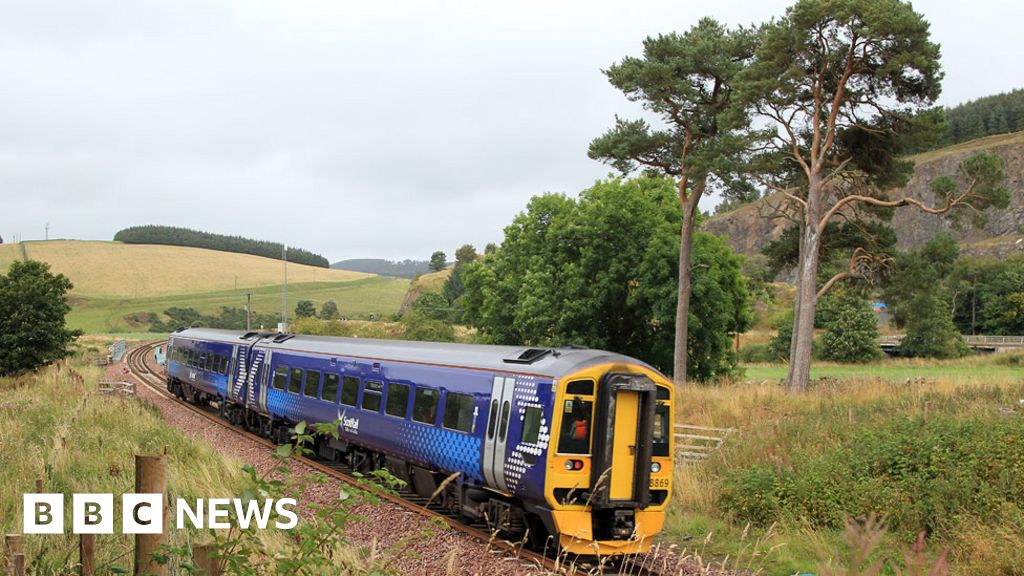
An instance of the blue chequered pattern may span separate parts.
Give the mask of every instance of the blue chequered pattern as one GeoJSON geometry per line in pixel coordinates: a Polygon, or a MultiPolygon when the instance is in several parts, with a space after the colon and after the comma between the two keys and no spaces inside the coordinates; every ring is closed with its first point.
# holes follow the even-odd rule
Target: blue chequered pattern
{"type": "Polygon", "coordinates": [[[481,438],[470,435],[441,428],[406,422],[401,423],[398,433],[398,442],[419,459],[437,465],[442,471],[455,472],[462,472],[464,481],[479,484],[483,483],[481,464],[481,438]]]}

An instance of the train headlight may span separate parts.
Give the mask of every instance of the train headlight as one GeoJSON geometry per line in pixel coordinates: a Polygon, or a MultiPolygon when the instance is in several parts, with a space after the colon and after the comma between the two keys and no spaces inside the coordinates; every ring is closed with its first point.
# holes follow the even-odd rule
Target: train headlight
{"type": "Polygon", "coordinates": [[[579,460],[567,460],[565,464],[565,469],[568,471],[578,471],[582,470],[584,466],[583,461],[579,460]]]}
{"type": "Polygon", "coordinates": [[[651,467],[651,472],[655,474],[659,473],[661,469],[661,464],[658,462],[652,462],[651,467]]]}

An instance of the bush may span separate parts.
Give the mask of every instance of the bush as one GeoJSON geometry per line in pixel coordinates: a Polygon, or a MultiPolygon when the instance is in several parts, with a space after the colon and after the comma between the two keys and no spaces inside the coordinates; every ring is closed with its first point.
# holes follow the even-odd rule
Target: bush
{"type": "Polygon", "coordinates": [[[866,302],[857,298],[839,297],[834,299],[829,320],[825,325],[826,331],[819,348],[821,359],[847,363],[867,362],[882,357],[882,352],[878,345],[879,332],[877,319],[866,302]]]}
{"type": "Polygon", "coordinates": [[[434,319],[418,310],[414,309],[404,315],[402,319],[405,329],[403,339],[408,340],[443,342],[455,342],[454,328],[451,324],[440,320],[434,319]]]}
{"type": "Polygon", "coordinates": [[[739,361],[745,363],[770,363],[779,359],[774,357],[767,344],[752,344],[739,349],[739,361]]]}
{"type": "Polygon", "coordinates": [[[49,265],[41,261],[13,261],[6,275],[0,273],[0,375],[8,375],[28,371],[69,355],[67,348],[82,332],[67,329],[65,318],[70,309],[66,296],[72,287],[71,281],[62,274],[52,275],[49,265]]]}
{"type": "Polygon", "coordinates": [[[873,512],[885,514],[889,527],[908,536],[950,528],[948,523],[966,515],[985,521],[997,518],[1007,509],[1024,509],[1024,486],[1019,481],[1024,465],[1024,419],[981,416],[963,420],[941,415],[926,423],[919,419],[901,419],[883,428],[857,431],[843,444],[823,452],[809,450],[795,454],[787,466],[754,465],[725,475],[718,505],[744,520],[764,526],[782,518],[804,519],[815,527],[841,528],[848,517],[866,516],[873,512]]]}
{"type": "Polygon", "coordinates": [[[936,290],[926,290],[915,297],[911,303],[907,326],[907,334],[901,342],[899,351],[901,355],[911,357],[956,358],[968,355],[970,351],[952,320],[949,305],[936,294],[936,290]]]}
{"type": "Polygon", "coordinates": [[[769,357],[771,361],[788,361],[792,336],[793,321],[794,317],[792,311],[776,320],[773,327],[776,329],[776,335],[772,337],[767,346],[769,357]]]}

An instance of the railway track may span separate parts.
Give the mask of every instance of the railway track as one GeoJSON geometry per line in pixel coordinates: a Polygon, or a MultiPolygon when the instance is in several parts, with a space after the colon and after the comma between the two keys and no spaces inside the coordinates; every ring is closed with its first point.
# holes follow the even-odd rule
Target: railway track
{"type": "MultiPolygon", "coordinates": [[[[439,518],[453,529],[463,533],[529,566],[560,574],[628,574],[638,576],[661,574],[627,559],[623,565],[598,566],[597,562],[574,558],[554,557],[525,548],[522,543],[512,542],[498,538],[483,525],[467,524],[411,491],[401,491],[397,495],[380,489],[379,496],[398,506],[428,518],[439,518]]],[[[131,373],[137,377],[141,383],[159,395],[236,434],[271,451],[277,447],[274,443],[239,427],[234,426],[217,416],[216,411],[182,401],[166,390],[164,378],[151,367],[148,361],[154,349],[164,342],[152,342],[137,346],[126,354],[125,361],[131,373]]],[[[348,466],[337,462],[294,456],[298,462],[339,481],[365,489],[368,485],[359,481],[348,466]]]]}

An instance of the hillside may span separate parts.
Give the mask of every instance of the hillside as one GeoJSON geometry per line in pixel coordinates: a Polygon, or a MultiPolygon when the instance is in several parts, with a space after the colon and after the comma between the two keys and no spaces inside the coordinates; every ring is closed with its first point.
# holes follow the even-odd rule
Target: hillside
{"type": "MultiPolygon", "coordinates": [[[[911,157],[916,163],[915,172],[905,190],[915,197],[932,205],[934,200],[928,188],[929,182],[936,176],[954,173],[959,162],[971,154],[985,149],[1002,157],[1005,163],[1006,184],[1012,195],[1010,207],[1005,210],[989,210],[987,225],[977,230],[969,226],[956,229],[940,217],[908,208],[897,210],[892,224],[897,233],[899,248],[904,249],[918,248],[940,231],[948,231],[961,241],[964,253],[1002,257],[1011,253],[1024,251],[1024,242],[1017,243],[1024,235],[1024,131],[1011,134],[987,137],[916,155],[911,157]]],[[[772,206],[778,202],[777,198],[769,197],[724,214],[713,216],[706,221],[703,228],[709,232],[727,237],[734,250],[749,255],[758,254],[765,244],[778,238],[790,222],[780,218],[768,218],[772,206]]],[[[900,196],[906,193],[901,189],[892,195],[900,196]]]]}
{"type": "MultiPolygon", "coordinates": [[[[108,242],[59,240],[0,245],[0,272],[6,271],[12,261],[25,257],[50,263],[53,271],[67,275],[75,285],[70,298],[73,308],[68,320],[70,326],[93,333],[146,331],[150,326],[149,314],[161,314],[170,307],[193,308],[205,314],[218,314],[222,307],[244,308],[247,293],[251,293],[253,313],[279,315],[281,307],[281,288],[283,269],[281,261],[255,256],[193,248],[158,245],[139,245],[108,242]]],[[[409,284],[408,280],[289,263],[288,268],[288,313],[293,316],[296,303],[302,299],[312,300],[318,309],[327,300],[335,300],[342,315],[354,317],[397,313],[409,284]]]]}
{"type": "Polygon", "coordinates": [[[331,268],[335,269],[406,278],[412,279],[429,271],[429,262],[425,260],[420,261],[416,260],[393,261],[382,259],[348,259],[330,264],[331,268]]]}
{"type": "Polygon", "coordinates": [[[445,283],[452,272],[453,268],[449,267],[439,271],[421,275],[411,283],[400,307],[400,312],[404,313],[411,307],[412,303],[422,295],[426,293],[433,293],[442,294],[445,283]]]}
{"type": "MultiPolygon", "coordinates": [[[[28,258],[48,262],[53,271],[65,274],[74,282],[73,296],[133,298],[196,293],[280,284],[283,277],[282,261],[262,257],[204,249],[161,245],[125,244],[118,242],[55,240],[22,243],[28,258]]],[[[340,282],[368,278],[370,274],[329,269],[288,263],[288,282],[340,282]]],[[[11,261],[24,257],[18,244],[0,244],[0,271],[6,271],[11,261]]]]}

